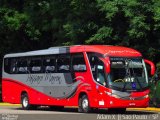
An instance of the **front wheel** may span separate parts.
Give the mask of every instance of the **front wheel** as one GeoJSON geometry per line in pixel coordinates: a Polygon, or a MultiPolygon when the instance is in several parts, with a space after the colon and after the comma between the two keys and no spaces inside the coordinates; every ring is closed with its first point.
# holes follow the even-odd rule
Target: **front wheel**
{"type": "Polygon", "coordinates": [[[27,94],[28,93],[25,93],[21,95],[21,101],[22,107],[24,110],[35,109],[37,107],[32,105],[29,103],[29,98],[27,94]]]}
{"type": "Polygon", "coordinates": [[[79,105],[78,110],[79,112],[83,112],[86,113],[91,112],[91,109],[89,101],[87,95],[82,95],[84,96],[80,97],[79,101],[79,105]]]}

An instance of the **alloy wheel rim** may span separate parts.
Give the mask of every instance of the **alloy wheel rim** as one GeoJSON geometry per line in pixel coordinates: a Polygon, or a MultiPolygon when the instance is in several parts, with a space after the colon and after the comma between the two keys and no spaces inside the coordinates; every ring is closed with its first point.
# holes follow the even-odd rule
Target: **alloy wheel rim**
{"type": "Polygon", "coordinates": [[[26,96],[23,100],[23,106],[26,107],[28,106],[28,98],[26,96]]]}
{"type": "Polygon", "coordinates": [[[88,107],[88,101],[89,100],[85,99],[82,101],[82,105],[83,109],[87,109],[88,107]]]}

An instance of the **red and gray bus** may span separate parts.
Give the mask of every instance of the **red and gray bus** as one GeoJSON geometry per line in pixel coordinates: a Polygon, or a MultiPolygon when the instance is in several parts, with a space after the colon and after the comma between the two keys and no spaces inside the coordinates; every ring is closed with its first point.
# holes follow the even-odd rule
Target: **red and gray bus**
{"type": "Polygon", "coordinates": [[[111,111],[119,111],[121,112],[126,110],[126,108],[143,107],[147,107],[149,102],[149,98],[148,73],[146,68],[146,64],[150,65],[151,70],[149,74],[153,75],[155,70],[154,64],[149,61],[144,59],[141,53],[133,49],[125,47],[118,46],[96,45],[76,45],[78,46],[60,47],[52,47],[48,49],[19,53],[8,54],[4,56],[3,64],[2,87],[2,97],[4,102],[16,104],[22,104],[22,109],[30,109],[39,106],[49,106],[55,108],[62,108],[65,106],[78,106],[78,112],[89,112],[95,108],[107,108],[111,111]]]}

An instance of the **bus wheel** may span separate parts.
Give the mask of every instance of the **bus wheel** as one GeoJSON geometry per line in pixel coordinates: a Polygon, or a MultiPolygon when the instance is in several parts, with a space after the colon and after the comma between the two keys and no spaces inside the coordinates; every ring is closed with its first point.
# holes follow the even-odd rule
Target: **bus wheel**
{"type": "Polygon", "coordinates": [[[87,113],[91,111],[91,109],[87,95],[82,95],[84,96],[80,97],[79,102],[78,112],[82,112],[87,113]]]}
{"type": "Polygon", "coordinates": [[[21,95],[21,100],[22,108],[25,110],[27,110],[35,108],[35,106],[30,105],[29,101],[29,97],[28,97],[27,93],[25,93],[21,95]]]}

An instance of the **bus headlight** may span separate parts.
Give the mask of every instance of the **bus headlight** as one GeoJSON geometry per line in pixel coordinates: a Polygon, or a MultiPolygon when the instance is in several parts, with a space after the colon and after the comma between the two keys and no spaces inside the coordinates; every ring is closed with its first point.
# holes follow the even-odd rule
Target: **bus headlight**
{"type": "Polygon", "coordinates": [[[150,96],[148,94],[144,96],[144,98],[148,98],[150,96]]]}
{"type": "Polygon", "coordinates": [[[105,91],[106,94],[110,96],[113,94],[110,92],[105,91]]]}
{"type": "Polygon", "coordinates": [[[121,97],[115,94],[113,94],[110,92],[106,92],[106,94],[112,97],[116,98],[120,98],[121,97]]]}

